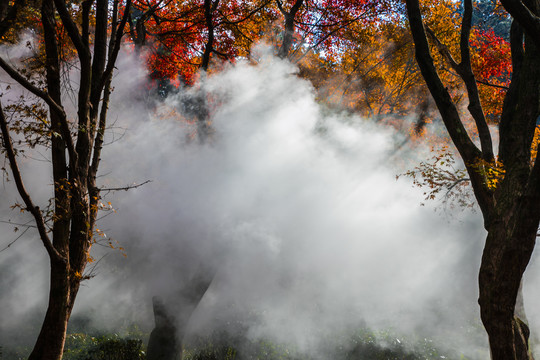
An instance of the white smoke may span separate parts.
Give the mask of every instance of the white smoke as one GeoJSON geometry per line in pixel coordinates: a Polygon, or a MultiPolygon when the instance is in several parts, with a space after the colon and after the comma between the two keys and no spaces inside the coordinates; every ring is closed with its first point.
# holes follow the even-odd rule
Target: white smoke
{"type": "MultiPolygon", "coordinates": [[[[218,270],[215,280],[190,322],[191,331],[202,333],[220,324],[241,320],[247,324],[246,337],[254,339],[262,337],[295,344],[302,352],[312,350],[321,339],[364,324],[373,329],[392,329],[395,333],[432,337],[475,359],[478,344],[470,342],[466,330],[478,321],[476,277],[484,233],[479,215],[448,218],[435,213],[431,205],[421,207],[422,193],[412,188],[409,181],[394,178],[428,153],[426,149],[414,148],[390,156],[400,135],[389,129],[374,125],[368,120],[327,110],[316,102],[312,86],[296,76],[294,66],[262,52],[258,65],[239,63],[201,80],[196,90],[185,90],[166,99],[164,108],[180,109],[184,98],[197,90],[210,95],[212,135],[203,142],[193,138],[194,124],[165,112],[149,114],[142,93],[146,77],[139,64],[125,53],[119,64],[110,113],[116,135],[124,134],[104,149],[100,182],[106,189],[151,180],[150,184],[125,192],[112,192],[104,198],[118,211],[100,221],[99,228],[126,249],[127,259],[111,249],[97,268],[97,276],[81,288],[74,315],[88,314],[97,325],[142,322],[148,328],[152,326],[151,299],[153,295],[173,296],[196,270],[206,266],[218,270]]],[[[28,246],[28,236],[0,254],[0,268],[12,271],[4,282],[15,291],[1,296],[2,330],[12,329],[20,318],[15,309],[44,308],[47,264],[39,245],[28,246]],[[39,279],[40,285],[28,284],[27,279],[39,279]],[[33,261],[39,252],[42,260],[33,261]]],[[[1,247],[14,238],[2,224],[1,247]]],[[[93,254],[98,260],[104,252],[98,246],[93,254]]],[[[479,345],[486,349],[485,337],[479,345]]],[[[4,218],[14,216],[4,211],[4,218]]]]}

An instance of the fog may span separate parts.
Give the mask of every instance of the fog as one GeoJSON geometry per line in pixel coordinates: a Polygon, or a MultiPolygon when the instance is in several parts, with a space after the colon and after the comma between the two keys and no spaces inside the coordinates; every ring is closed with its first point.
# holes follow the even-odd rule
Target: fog
{"type": "MultiPolygon", "coordinates": [[[[318,357],[320,343],[363,327],[378,330],[391,330],[394,337],[430,338],[442,349],[450,349],[471,359],[487,357],[487,343],[480,326],[477,302],[477,275],[484,235],[480,214],[461,209],[445,210],[435,201],[422,206],[423,194],[405,178],[395,178],[429,156],[429,149],[417,144],[395,149],[405,137],[392,129],[352,115],[327,108],[317,102],[311,84],[295,76],[296,67],[272,56],[260,47],[257,65],[240,62],[200,80],[193,89],[183,89],[158,103],[145,97],[146,74],[134,57],[125,52],[119,61],[109,119],[113,122],[102,157],[100,185],[109,190],[152,181],[128,191],[103,191],[103,201],[112,207],[98,223],[104,246],[95,245],[92,256],[98,261],[88,266],[93,278],[83,283],[74,311],[73,320],[85,319],[89,328],[120,329],[136,323],[146,332],[153,328],[152,296],[159,295],[174,304],[175,295],[194,275],[202,271],[216,272],[213,283],[189,322],[189,333],[205,335],[217,330],[232,330],[240,323],[243,337],[250,340],[264,338],[279,343],[293,344],[298,351],[318,357]],[[202,139],[192,118],[181,115],[187,100],[203,95],[209,99],[211,134],[202,139]],[[159,111],[149,111],[157,103],[159,111]]],[[[32,336],[31,326],[38,326],[46,304],[48,262],[33,228],[0,254],[0,331],[0,344],[4,344],[20,332],[32,336]]],[[[45,164],[25,159],[23,166],[30,191],[44,201],[50,194],[51,175],[45,164]]],[[[8,208],[16,199],[12,182],[3,182],[0,220],[25,224],[30,217],[8,208]]],[[[7,247],[26,227],[14,233],[12,224],[0,223],[0,249],[7,247]]],[[[527,279],[534,285],[537,271],[535,261],[527,279]]],[[[525,287],[526,301],[537,294],[525,287]]],[[[533,308],[529,314],[532,320],[539,318],[533,308]]]]}

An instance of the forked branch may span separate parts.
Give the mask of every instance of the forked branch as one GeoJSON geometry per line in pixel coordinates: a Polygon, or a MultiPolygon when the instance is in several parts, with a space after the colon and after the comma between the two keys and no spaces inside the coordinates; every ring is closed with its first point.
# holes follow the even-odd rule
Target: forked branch
{"type": "Polygon", "coordinates": [[[485,216],[489,214],[493,200],[492,194],[486,186],[483,178],[470,164],[476,163],[478,159],[484,158],[482,151],[479,150],[470,137],[465,129],[455,105],[447,89],[442,82],[436,70],[427,39],[418,0],[406,0],[407,10],[411,31],[415,45],[415,55],[422,74],[436,104],[446,128],[453,142],[465,163],[480,207],[485,216]]]}
{"type": "MultiPolygon", "coordinates": [[[[54,0],[54,3],[59,15],[66,30],[72,42],[76,49],[78,54],[81,61],[91,56],[89,46],[85,42],[82,37],[77,26],[73,20],[67,8],[66,4],[64,0],[54,0]]],[[[52,1],[50,0],[43,0],[46,1],[52,1]]]]}
{"type": "Polygon", "coordinates": [[[458,64],[452,56],[447,46],[442,43],[431,29],[426,26],[426,31],[429,36],[436,45],[439,52],[452,68],[461,78],[466,86],[469,102],[468,109],[475,122],[477,128],[482,150],[482,157],[486,162],[494,162],[494,156],[492,140],[488,125],[481,105],[477,84],[471,65],[469,41],[472,24],[472,4],[471,0],[466,0],[464,3],[464,12],[462,22],[460,37],[460,50],[461,62],[458,64]]]}
{"type": "Polygon", "coordinates": [[[494,157],[492,141],[490,132],[481,104],[475,76],[472,70],[470,55],[470,48],[469,43],[472,24],[472,13],[473,11],[472,0],[465,0],[460,39],[460,43],[461,61],[460,65],[461,71],[461,76],[466,86],[469,100],[469,104],[468,109],[475,122],[480,140],[483,158],[486,162],[494,162],[494,157]]]}
{"type": "Polygon", "coordinates": [[[69,127],[66,114],[62,106],[55,102],[48,93],[38,88],[29,81],[16,70],[8,64],[6,63],[4,59],[0,57],[0,66],[9,76],[26,89],[43,100],[49,107],[51,111],[57,113],[61,123],[62,131],[62,135],[67,147],[70,158],[70,167],[75,170],[78,158],[69,127]]]}
{"type": "Polygon", "coordinates": [[[124,29],[129,17],[130,10],[132,2],[131,0],[127,0],[123,16],[118,27],[119,28],[115,28],[113,23],[114,35],[115,33],[114,40],[109,45],[112,49],[109,54],[108,61],[105,69],[103,73],[102,80],[100,84],[100,89],[103,89],[108,80],[112,75],[113,70],[121,47],[121,41],[124,34],[124,29]]]}

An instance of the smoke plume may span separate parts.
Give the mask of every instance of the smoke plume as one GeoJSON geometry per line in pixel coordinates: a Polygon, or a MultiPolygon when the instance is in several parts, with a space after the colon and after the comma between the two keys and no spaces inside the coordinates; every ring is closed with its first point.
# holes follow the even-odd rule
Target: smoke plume
{"type": "MultiPolygon", "coordinates": [[[[269,339],[277,343],[293,344],[299,351],[314,355],[320,342],[363,326],[376,330],[390,330],[397,336],[427,337],[470,358],[486,357],[485,337],[468,334],[479,326],[476,278],[484,233],[480,216],[465,211],[447,215],[434,212],[435,203],[421,206],[422,192],[413,188],[408,180],[395,178],[430,153],[421,147],[394,148],[403,142],[403,135],[355,116],[327,109],[316,101],[313,87],[295,75],[296,67],[261,50],[257,65],[241,62],[202,79],[194,88],[181,90],[156,103],[145,98],[146,74],[134,57],[125,53],[119,63],[109,118],[113,122],[103,154],[100,183],[106,190],[152,181],[129,191],[104,191],[103,201],[112,208],[99,223],[101,245],[92,250],[98,265],[89,264],[94,277],[81,288],[73,318],[85,318],[95,327],[112,329],[138,322],[146,332],[153,326],[151,298],[157,295],[174,304],[176,293],[201,271],[215,273],[214,281],[189,322],[189,333],[203,335],[240,326],[245,339],[269,339]],[[208,132],[202,135],[200,125],[186,113],[186,103],[203,96],[209,109],[208,132]]],[[[47,260],[33,229],[0,254],[2,293],[0,297],[1,336],[8,340],[28,314],[41,314],[46,306],[47,260]]],[[[16,199],[12,183],[4,183],[1,219],[24,223],[30,219],[7,209],[16,199]]],[[[51,181],[45,165],[38,171],[26,165],[31,190],[46,199],[50,194],[41,187],[51,181]]],[[[10,224],[0,224],[2,233],[0,246],[4,247],[18,235],[10,224]]]]}

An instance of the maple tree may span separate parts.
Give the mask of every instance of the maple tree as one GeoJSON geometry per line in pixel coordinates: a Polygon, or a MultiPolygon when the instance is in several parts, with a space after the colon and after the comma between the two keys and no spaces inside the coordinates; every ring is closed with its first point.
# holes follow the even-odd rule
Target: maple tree
{"type": "Polygon", "coordinates": [[[252,1],[222,0],[181,1],[177,0],[153,0],[149,1],[135,1],[130,16],[130,38],[134,45],[147,51],[147,61],[153,79],[175,79],[180,75],[182,83],[191,84],[198,69],[208,70],[211,60],[215,55],[220,60],[234,61],[237,57],[248,57],[254,41],[260,38],[269,19],[274,17],[265,9],[270,0],[252,1]]]}
{"type": "Polygon", "coordinates": [[[358,27],[373,23],[378,15],[387,12],[391,2],[366,0],[362,1],[306,1],[302,0],[292,1],[270,0],[249,1],[223,0],[205,1],[155,0],[145,1],[139,0],[134,2],[130,17],[130,38],[136,48],[146,50],[148,65],[154,79],[176,79],[179,75],[183,83],[191,84],[197,71],[201,69],[207,71],[213,59],[216,66],[221,61],[234,61],[239,58],[251,59],[251,47],[258,41],[263,40],[273,45],[278,56],[296,61],[304,57],[307,53],[323,51],[326,58],[337,58],[345,47],[355,47],[352,25],[358,27]]]}
{"type": "Polygon", "coordinates": [[[488,233],[484,249],[479,276],[481,318],[488,334],[492,359],[531,359],[528,344],[529,331],[527,325],[514,313],[522,277],[534,248],[540,217],[537,204],[540,199],[540,163],[536,160],[531,164],[532,153],[531,148],[540,111],[540,57],[539,24],[540,3],[536,1],[501,1],[514,19],[511,26],[510,43],[512,58],[512,76],[499,119],[499,157],[495,156],[487,120],[479,99],[479,94],[471,62],[472,1],[466,1],[459,33],[459,64],[439,43],[438,48],[466,85],[469,104],[468,109],[477,130],[480,147],[475,144],[465,128],[463,119],[449,91],[445,86],[434,63],[428,39],[429,29],[422,19],[420,1],[406,0],[408,16],[415,45],[416,58],[427,85],[436,103],[446,128],[464,163],[477,201],[484,218],[484,226],[488,233]],[[493,182],[490,174],[496,174],[497,182],[493,182]]]}
{"type": "MultiPolygon", "coordinates": [[[[206,71],[224,61],[235,61],[239,58],[251,59],[251,46],[261,39],[273,45],[277,55],[299,64],[302,75],[328,94],[321,94],[321,99],[330,98],[366,116],[391,119],[415,109],[422,114],[418,130],[425,121],[430,121],[430,104],[416,66],[411,59],[413,48],[411,39],[403,23],[403,8],[399,2],[387,1],[299,0],[295,1],[267,0],[252,1],[214,0],[187,1],[175,0],[137,0],[129,14],[130,38],[135,47],[145,54],[151,76],[165,96],[170,85],[193,84],[199,70],[206,71]]],[[[477,76],[480,97],[488,119],[496,119],[501,110],[501,100],[509,83],[509,43],[498,33],[494,33],[495,24],[503,18],[498,7],[496,15],[488,19],[490,6],[481,1],[477,7],[482,11],[482,20],[478,20],[471,37],[472,69],[486,72],[477,76]]],[[[458,42],[456,36],[462,9],[458,3],[447,0],[443,2],[426,1],[426,23],[436,36],[455,54],[458,42]],[[443,22],[438,19],[450,19],[443,22]]],[[[437,65],[448,68],[442,76],[445,84],[454,90],[454,96],[459,96],[463,88],[456,73],[448,65],[443,55],[434,54],[437,65]]]]}
{"type": "MultiPolygon", "coordinates": [[[[96,219],[101,205],[100,189],[96,182],[107,119],[107,110],[111,87],[111,79],[128,16],[118,17],[119,1],[98,0],[69,3],[63,0],[44,0],[27,4],[20,0],[8,3],[7,15],[0,19],[0,35],[3,39],[18,18],[25,11],[36,15],[39,23],[36,28],[40,44],[37,55],[32,61],[39,65],[30,76],[25,68],[18,69],[1,57],[0,68],[23,88],[39,99],[40,109],[37,120],[43,125],[38,128],[21,128],[14,118],[5,116],[4,104],[0,104],[0,124],[3,146],[18,193],[22,200],[21,211],[28,212],[34,219],[40,240],[48,255],[50,262],[50,285],[48,306],[40,332],[29,359],[61,360],[65,339],[67,326],[81,282],[85,279],[84,270],[90,258],[89,253],[92,246],[96,219]],[[25,186],[14,141],[14,133],[19,131],[40,134],[40,140],[30,146],[43,145],[50,151],[54,194],[51,208],[39,207],[25,186]],[[77,113],[72,115],[63,103],[62,94],[69,85],[62,81],[70,61],[77,61],[79,69],[77,113]]],[[[130,5],[130,0],[123,4],[127,15],[130,5]]]]}
{"type": "MultiPolygon", "coordinates": [[[[479,98],[488,123],[492,126],[496,125],[501,114],[503,102],[511,78],[511,64],[510,45],[508,41],[509,27],[505,25],[509,17],[502,7],[490,1],[478,1],[473,3],[472,28],[470,36],[471,56],[471,64],[478,87],[479,98]]],[[[474,202],[469,191],[469,179],[464,168],[456,162],[453,152],[449,147],[450,138],[442,138],[438,135],[425,137],[421,140],[430,143],[435,154],[430,161],[424,161],[412,170],[408,171],[405,175],[410,176],[417,186],[425,188],[426,199],[442,198],[443,204],[453,206],[453,202],[465,207],[472,207],[474,202]]],[[[458,106],[458,110],[463,116],[464,125],[475,141],[478,135],[475,125],[463,111],[466,97],[459,96],[462,85],[458,82],[449,83],[457,74],[452,68],[453,57],[460,58],[459,49],[455,47],[457,39],[453,38],[454,43],[444,37],[445,31],[438,30],[436,34],[432,29],[432,44],[434,52],[433,56],[438,68],[442,70],[441,77],[444,81],[446,86],[454,91],[453,99],[458,106]]],[[[453,8],[452,15],[461,17],[463,13],[463,5],[449,4],[453,8]]],[[[426,22],[431,18],[432,8],[428,6],[422,10],[427,13],[424,18],[426,22]]],[[[460,30],[453,24],[451,28],[454,32],[460,30]]],[[[453,19],[452,24],[458,23],[453,19]]]]}
{"type": "MultiPolygon", "coordinates": [[[[300,75],[311,80],[319,92],[320,100],[332,105],[347,108],[366,117],[389,124],[401,130],[411,132],[411,139],[424,133],[424,126],[435,119],[434,105],[427,95],[427,90],[414,59],[414,48],[411,36],[403,20],[405,11],[395,4],[388,4],[378,10],[383,13],[375,20],[351,24],[335,40],[335,45],[321,46],[321,51],[308,54],[299,62],[300,75]],[[410,128],[406,129],[402,118],[412,113],[418,114],[417,118],[410,128]],[[328,47],[335,49],[329,56],[328,47]]],[[[472,48],[474,68],[486,71],[482,78],[478,78],[480,90],[479,96],[488,117],[495,118],[500,112],[501,104],[499,100],[505,93],[509,76],[509,47],[507,42],[498,36],[500,46],[494,49],[490,48],[489,44],[493,37],[488,37],[482,28],[475,28],[474,39],[479,46],[472,48]],[[498,53],[499,48],[507,51],[498,53]]],[[[447,52],[454,54],[458,51],[456,33],[460,19],[460,6],[453,1],[435,2],[423,2],[425,9],[425,20],[433,34],[445,47],[447,52]]],[[[462,96],[464,89],[459,77],[442,54],[437,52],[432,55],[438,67],[444,70],[441,75],[446,86],[450,89],[455,100],[461,105],[466,99],[462,96]]]]}

